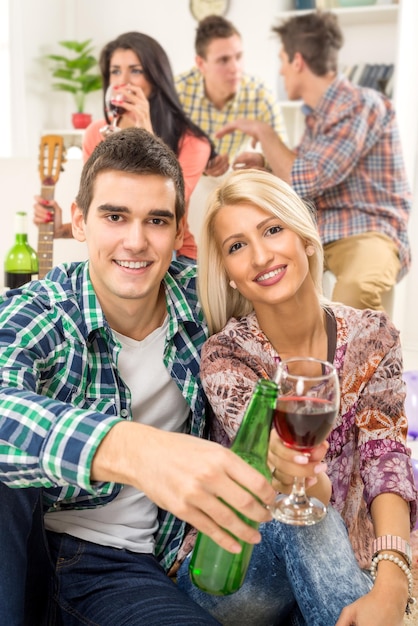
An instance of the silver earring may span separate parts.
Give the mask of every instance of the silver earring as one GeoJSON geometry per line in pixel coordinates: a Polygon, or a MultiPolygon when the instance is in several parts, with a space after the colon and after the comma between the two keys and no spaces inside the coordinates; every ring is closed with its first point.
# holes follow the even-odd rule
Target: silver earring
{"type": "Polygon", "coordinates": [[[306,252],[307,256],[313,256],[315,252],[315,249],[313,245],[308,245],[306,248],[306,252]]]}
{"type": "Polygon", "coordinates": [[[229,286],[230,285],[232,289],[237,289],[237,287],[236,283],[232,280],[229,282],[229,286]]]}

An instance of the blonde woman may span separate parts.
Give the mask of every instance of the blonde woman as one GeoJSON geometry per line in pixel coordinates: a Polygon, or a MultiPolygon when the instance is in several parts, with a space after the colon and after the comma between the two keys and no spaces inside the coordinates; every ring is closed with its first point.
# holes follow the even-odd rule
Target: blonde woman
{"type": "Polygon", "coordinates": [[[278,359],[308,355],[335,363],[341,386],[340,412],[326,445],[316,448],[308,461],[282,445],[275,431],[271,433],[269,464],[273,468],[272,485],[277,491],[289,493],[294,475],[308,477],[311,491],[329,507],[325,521],[310,527],[293,527],[273,521],[261,526],[262,542],[255,547],[249,572],[241,590],[227,598],[210,597],[190,587],[180,571],[179,583],[223,624],[307,624],[311,626],[401,626],[411,592],[409,532],[416,518],[416,494],[409,451],[406,447],[407,423],[404,410],[405,395],[399,334],[384,312],[361,310],[326,301],[321,294],[323,254],[313,212],[285,182],[265,171],[245,170],[233,172],[210,197],[200,242],[198,263],[200,300],[212,335],[202,349],[201,380],[215,415],[211,436],[228,447],[232,442],[258,377],[273,377],[278,359]]]}

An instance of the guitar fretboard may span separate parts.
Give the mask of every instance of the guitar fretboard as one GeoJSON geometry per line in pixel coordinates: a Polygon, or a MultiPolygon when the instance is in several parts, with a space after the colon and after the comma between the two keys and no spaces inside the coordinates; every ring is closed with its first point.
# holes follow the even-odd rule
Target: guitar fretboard
{"type": "MultiPolygon", "coordinates": [[[[38,238],[38,251],[37,249],[39,267],[38,276],[40,280],[52,269],[53,263],[53,250],[54,228],[54,220],[50,222],[41,224],[39,227],[38,238]]],[[[49,201],[54,199],[54,193],[55,185],[42,185],[41,190],[41,197],[49,201]]]]}

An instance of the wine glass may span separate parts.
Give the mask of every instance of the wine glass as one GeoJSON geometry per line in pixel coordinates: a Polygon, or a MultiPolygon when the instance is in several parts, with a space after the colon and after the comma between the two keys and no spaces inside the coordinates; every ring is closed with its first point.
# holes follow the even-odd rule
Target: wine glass
{"type": "MultiPolygon", "coordinates": [[[[105,105],[107,112],[111,114],[112,119],[111,124],[100,128],[101,134],[105,137],[119,130],[118,125],[120,119],[126,111],[122,105],[124,101],[123,95],[115,87],[115,85],[109,85],[106,91],[105,98],[105,105]]],[[[119,88],[124,86],[122,85],[118,85],[119,88]]]]}
{"type": "MultiPolygon", "coordinates": [[[[305,454],[324,441],[331,430],[339,409],[340,396],[337,372],[331,363],[310,357],[294,357],[280,362],[277,369],[275,380],[278,385],[278,397],[274,414],[274,425],[284,445],[305,454]]],[[[295,476],[291,495],[279,494],[274,504],[269,508],[274,518],[282,522],[294,525],[311,525],[320,521],[326,514],[326,506],[316,498],[308,498],[305,489],[305,478],[295,476]]]]}

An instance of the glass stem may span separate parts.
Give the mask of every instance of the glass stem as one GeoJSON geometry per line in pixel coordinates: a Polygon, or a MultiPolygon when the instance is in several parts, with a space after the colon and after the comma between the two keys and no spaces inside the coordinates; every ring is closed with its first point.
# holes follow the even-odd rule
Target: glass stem
{"type": "Polygon", "coordinates": [[[305,477],[295,477],[294,480],[290,496],[295,503],[296,504],[301,504],[306,502],[307,498],[305,486],[305,477]]]}

